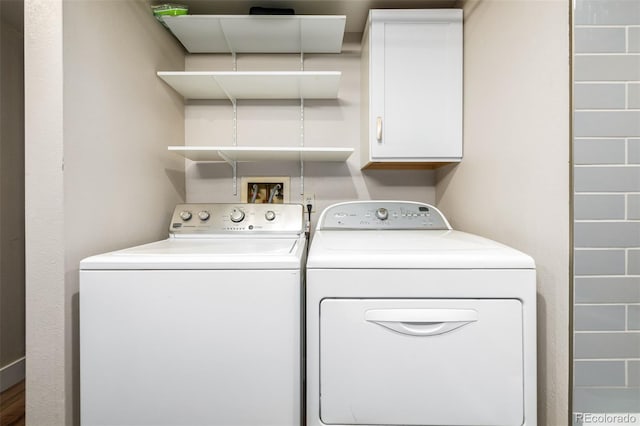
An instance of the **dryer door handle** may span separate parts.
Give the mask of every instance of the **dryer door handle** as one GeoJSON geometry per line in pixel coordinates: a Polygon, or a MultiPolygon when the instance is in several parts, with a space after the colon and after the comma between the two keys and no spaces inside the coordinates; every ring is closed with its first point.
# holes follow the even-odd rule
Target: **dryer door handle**
{"type": "Polygon", "coordinates": [[[376,309],[366,311],[364,320],[368,321],[402,334],[417,336],[426,336],[439,335],[452,331],[465,325],[478,320],[478,314],[476,310],[470,309],[376,309]]]}

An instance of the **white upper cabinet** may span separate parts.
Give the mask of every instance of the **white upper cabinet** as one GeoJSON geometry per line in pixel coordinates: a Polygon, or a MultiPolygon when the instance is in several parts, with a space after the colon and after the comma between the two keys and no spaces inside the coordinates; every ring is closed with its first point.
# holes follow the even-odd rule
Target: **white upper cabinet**
{"type": "Polygon", "coordinates": [[[362,48],[362,168],[431,168],[451,162],[459,162],[462,158],[462,10],[456,9],[418,10],[371,10],[363,35],[362,48]]]}

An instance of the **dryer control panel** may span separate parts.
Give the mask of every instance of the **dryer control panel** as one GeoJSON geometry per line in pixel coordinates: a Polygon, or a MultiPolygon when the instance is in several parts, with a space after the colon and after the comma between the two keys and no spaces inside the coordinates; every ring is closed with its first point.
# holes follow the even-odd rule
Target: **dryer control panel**
{"type": "Polygon", "coordinates": [[[325,209],[319,221],[317,229],[323,229],[390,230],[448,230],[452,229],[445,217],[438,209],[431,205],[423,203],[407,201],[358,201],[335,204],[325,209]]]}
{"type": "Polygon", "coordinates": [[[210,234],[247,234],[274,233],[301,234],[305,229],[303,209],[302,204],[246,204],[210,203],[206,204],[178,204],[174,210],[168,232],[174,236],[185,235],[210,234]]]}

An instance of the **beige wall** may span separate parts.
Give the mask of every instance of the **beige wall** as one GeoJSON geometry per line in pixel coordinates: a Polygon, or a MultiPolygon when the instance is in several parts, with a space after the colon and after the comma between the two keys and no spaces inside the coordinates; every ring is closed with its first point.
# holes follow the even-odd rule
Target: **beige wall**
{"type": "Polygon", "coordinates": [[[182,101],[154,76],[158,69],[184,67],[183,51],[149,13],[147,1],[96,1],[26,0],[26,107],[27,129],[26,145],[27,265],[27,424],[37,425],[79,424],[78,305],[78,262],[86,256],[167,237],[168,216],[175,204],[184,200],[184,163],[166,152],[167,145],[184,143],[184,118],[182,101]]]}
{"type": "Polygon", "coordinates": [[[36,425],[48,423],[62,425],[66,424],[65,409],[65,386],[67,367],[65,363],[65,319],[63,208],[63,173],[62,169],[63,147],[62,118],[62,4],[60,0],[25,0],[25,198],[26,214],[25,218],[26,302],[26,353],[27,357],[26,382],[26,401],[27,423],[36,425]]]}
{"type": "Polygon", "coordinates": [[[24,377],[22,360],[25,353],[24,334],[25,330],[24,291],[24,112],[23,45],[23,4],[21,0],[3,0],[0,4],[0,391],[13,384],[24,377]]]}
{"type": "MultiPolygon", "coordinates": [[[[350,147],[356,150],[346,163],[304,163],[304,192],[315,193],[317,206],[314,222],[323,208],[336,202],[358,199],[406,199],[433,203],[435,199],[435,171],[360,171],[360,34],[346,33],[342,54],[305,54],[304,69],[308,71],[342,71],[337,100],[305,100],[304,119],[304,144],[310,147],[350,147]]],[[[300,104],[298,100],[286,101],[238,101],[238,146],[300,146],[300,104]]],[[[185,109],[186,125],[185,143],[189,145],[232,145],[232,106],[228,101],[189,101],[185,109]]],[[[235,197],[232,192],[231,169],[225,164],[188,163],[187,168],[187,201],[192,202],[237,202],[240,198],[240,190],[235,197]]],[[[291,176],[290,202],[301,202],[300,185],[300,166],[298,162],[279,163],[241,163],[238,167],[238,176],[291,176]]],[[[237,69],[243,71],[266,70],[300,70],[300,55],[288,55],[242,54],[237,56],[237,69]]],[[[186,70],[232,70],[231,55],[188,55],[186,62],[186,70]]]]}
{"type": "Polygon", "coordinates": [[[461,164],[438,172],[437,203],[456,228],[488,237],[520,249],[535,258],[538,276],[538,369],[539,425],[563,425],[568,423],[569,303],[569,149],[570,145],[569,2],[562,0],[465,1],[464,112],[464,159],[461,164]]]}
{"type": "MultiPolygon", "coordinates": [[[[28,425],[77,424],[77,324],[77,263],[83,256],[164,237],[168,212],[185,192],[188,202],[238,201],[231,191],[231,169],[225,165],[187,163],[186,179],[182,160],[166,153],[166,145],[231,145],[231,106],[225,102],[191,102],[184,109],[182,100],[153,75],[157,70],[184,70],[182,49],[150,18],[144,1],[25,0],[26,80],[27,378],[28,425]]],[[[538,264],[540,425],[561,425],[567,422],[568,329],[569,143],[569,4],[563,0],[466,1],[465,6],[465,159],[461,165],[437,173],[429,171],[359,171],[359,37],[348,38],[343,55],[306,55],[306,70],[341,70],[343,74],[338,101],[306,101],[305,145],[355,147],[355,154],[345,164],[305,163],[305,189],[316,194],[318,211],[332,202],[355,199],[390,198],[437,202],[455,227],[499,240],[531,254],[538,264]]],[[[299,107],[296,101],[245,102],[238,103],[238,145],[298,145],[299,107]]],[[[291,201],[299,201],[299,164],[241,164],[238,176],[292,175],[291,201]]],[[[298,56],[238,55],[238,69],[299,69],[298,56]]],[[[190,55],[185,69],[230,70],[230,56],[190,55]]]]}
{"type": "MultiPolygon", "coordinates": [[[[402,199],[435,202],[451,220],[454,227],[500,241],[528,253],[536,259],[538,276],[538,372],[539,424],[559,426],[568,422],[569,213],[569,2],[562,0],[486,0],[465,2],[465,92],[464,159],[461,165],[448,167],[437,172],[377,171],[360,172],[359,167],[359,34],[347,34],[342,55],[305,55],[305,70],[339,70],[343,72],[338,101],[305,101],[305,145],[355,147],[355,153],[346,164],[305,163],[305,192],[315,193],[319,211],[333,202],[357,199],[402,199]]],[[[295,101],[246,102],[238,102],[238,145],[296,145],[299,141],[299,104],[295,101]]],[[[185,143],[191,145],[232,145],[232,111],[228,102],[190,101],[185,109],[186,129],[185,143]]],[[[187,198],[189,202],[237,201],[231,190],[231,168],[224,164],[187,163],[187,198]]],[[[240,164],[237,176],[292,176],[291,201],[300,201],[297,163],[240,164]]],[[[295,55],[238,55],[238,70],[299,70],[299,57],[295,55]]],[[[186,70],[232,70],[230,55],[189,55],[186,62],[186,70]]]]}

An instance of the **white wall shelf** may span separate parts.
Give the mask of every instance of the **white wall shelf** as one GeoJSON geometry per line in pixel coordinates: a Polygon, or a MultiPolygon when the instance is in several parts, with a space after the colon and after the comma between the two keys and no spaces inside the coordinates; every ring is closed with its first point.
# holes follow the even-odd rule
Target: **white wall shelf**
{"type": "Polygon", "coordinates": [[[208,162],[227,162],[232,168],[233,195],[237,195],[237,162],[276,161],[300,161],[300,194],[304,194],[304,163],[309,161],[344,162],[355,151],[350,148],[304,148],[304,99],[337,99],[340,82],[341,71],[304,71],[304,53],[341,53],[346,17],[339,15],[187,15],[174,17],[164,17],[164,23],[190,53],[232,53],[234,71],[161,71],[156,74],[186,99],[229,99],[233,107],[233,146],[211,146],[205,147],[169,146],[169,150],[193,161],[208,162]],[[300,99],[300,147],[237,147],[237,99],[300,99]],[[236,53],[300,53],[300,71],[236,71],[236,53]]]}
{"type": "Polygon", "coordinates": [[[186,15],[173,17],[169,16],[163,18],[165,24],[190,53],[340,53],[342,44],[346,20],[346,16],[339,15],[329,16],[303,15],[186,15]]]}
{"type": "Polygon", "coordinates": [[[206,162],[246,162],[269,161],[294,161],[317,162],[345,162],[354,151],[353,148],[319,147],[270,147],[206,146],[169,146],[168,150],[193,161],[206,162]]]}
{"type": "Polygon", "coordinates": [[[337,71],[264,71],[242,72],[238,71],[220,72],[215,71],[195,72],[160,72],[156,74],[186,99],[331,99],[337,98],[341,72],[337,71]]]}

